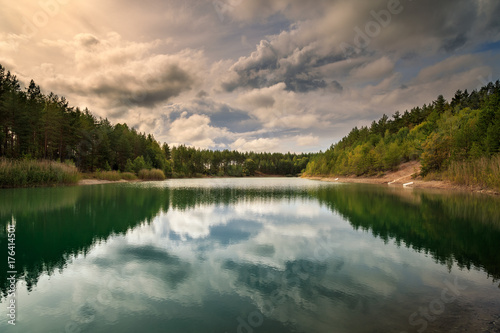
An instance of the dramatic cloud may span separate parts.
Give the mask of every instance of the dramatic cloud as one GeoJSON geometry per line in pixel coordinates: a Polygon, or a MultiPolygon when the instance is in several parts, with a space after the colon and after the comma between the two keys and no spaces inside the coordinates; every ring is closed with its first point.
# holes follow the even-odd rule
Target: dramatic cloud
{"type": "MultiPolygon", "coordinates": [[[[137,43],[125,41],[116,33],[111,33],[102,39],[90,34],[77,34],[72,41],[53,41],[43,40],[41,44],[43,48],[58,50],[68,55],[68,61],[76,72],[45,77],[41,79],[54,90],[84,97],[89,96],[99,99],[102,106],[110,109],[115,112],[121,108],[145,107],[152,108],[184,92],[192,89],[199,80],[198,76],[204,60],[202,52],[187,50],[174,54],[156,54],[154,50],[164,42],[156,40],[146,43],[137,43]]],[[[46,68],[50,64],[44,63],[46,68]]]]}
{"type": "Polygon", "coordinates": [[[37,2],[22,0],[4,4],[0,19],[0,63],[12,71],[26,84],[33,78],[45,92],[52,91],[67,98],[73,106],[87,107],[98,116],[108,118],[113,122],[125,122],[141,131],[153,133],[158,140],[215,149],[291,151],[317,151],[325,148],[349,132],[352,127],[368,125],[384,113],[390,115],[433,100],[442,93],[448,100],[457,89],[474,89],[500,77],[499,53],[500,49],[500,4],[494,0],[447,0],[439,1],[375,0],[371,1],[327,0],[260,0],[172,1],[148,0],[146,4],[128,0],[117,3],[93,0],[84,2],[51,0],[37,2]]]}
{"type": "Polygon", "coordinates": [[[207,148],[215,146],[213,139],[224,137],[229,134],[225,128],[216,128],[210,125],[210,118],[205,115],[197,115],[197,114],[187,117],[187,113],[183,112],[181,117],[172,122],[169,133],[174,140],[179,140],[175,143],[181,144],[184,143],[203,148],[207,148]]]}

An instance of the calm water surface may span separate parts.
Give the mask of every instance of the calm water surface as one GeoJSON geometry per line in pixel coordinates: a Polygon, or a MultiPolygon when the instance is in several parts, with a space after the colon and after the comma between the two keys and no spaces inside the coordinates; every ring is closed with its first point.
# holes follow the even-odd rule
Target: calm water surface
{"type": "Polygon", "coordinates": [[[57,188],[0,190],[0,285],[2,293],[0,304],[0,332],[352,332],[500,332],[500,198],[459,193],[450,194],[366,185],[323,183],[300,179],[233,179],[168,180],[164,182],[103,185],[57,188]],[[13,297],[8,297],[7,230],[8,226],[16,226],[16,326],[9,325],[8,306],[13,297]]]}

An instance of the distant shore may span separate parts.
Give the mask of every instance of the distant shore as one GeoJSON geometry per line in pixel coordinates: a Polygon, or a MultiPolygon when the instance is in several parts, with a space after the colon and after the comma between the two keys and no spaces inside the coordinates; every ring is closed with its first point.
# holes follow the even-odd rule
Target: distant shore
{"type": "Polygon", "coordinates": [[[397,171],[393,172],[388,172],[381,176],[368,177],[360,176],[334,177],[336,176],[303,176],[303,178],[307,179],[331,182],[346,183],[357,183],[374,184],[401,187],[405,184],[412,183],[406,186],[412,188],[422,188],[448,190],[459,191],[464,191],[489,194],[492,195],[500,195],[500,192],[492,189],[486,189],[479,187],[471,187],[454,184],[448,181],[432,180],[426,181],[413,176],[420,170],[420,163],[415,161],[401,164],[397,171]]]}
{"type": "MultiPolygon", "coordinates": [[[[92,178],[85,178],[78,181],[77,185],[97,185],[101,184],[120,183],[133,183],[147,181],[152,181],[150,180],[144,180],[140,179],[130,180],[125,180],[123,179],[115,181],[104,180],[92,178]]],[[[196,177],[174,178],[168,178],[165,180],[174,179],[200,179],[221,178],[277,178],[277,177],[281,178],[285,178],[287,176],[277,175],[271,175],[258,173],[254,176],[237,177],[227,176],[210,176],[196,177]]]]}
{"type": "MultiPolygon", "coordinates": [[[[500,192],[492,189],[487,189],[479,187],[471,187],[454,184],[448,181],[432,180],[423,180],[413,176],[420,170],[420,163],[413,161],[401,165],[397,171],[393,172],[388,172],[381,176],[366,177],[348,176],[341,177],[327,176],[301,176],[306,179],[330,182],[345,183],[358,183],[384,185],[398,187],[402,187],[406,184],[410,183],[407,188],[421,188],[472,192],[489,194],[490,195],[500,195],[500,192]]],[[[78,181],[77,185],[93,185],[117,183],[129,183],[144,182],[140,179],[132,180],[125,180],[123,179],[115,181],[104,180],[89,178],[78,181]]],[[[210,176],[201,177],[200,179],[207,178],[244,178],[277,177],[286,177],[284,176],[257,174],[258,175],[247,177],[232,177],[226,176],[222,177],[210,176]]],[[[191,179],[189,178],[168,178],[171,179],[191,179]]]]}
{"type": "Polygon", "coordinates": [[[140,182],[143,180],[126,180],[122,179],[117,181],[113,181],[96,179],[82,179],[78,181],[77,185],[97,185],[101,184],[118,183],[127,183],[140,182]]]}

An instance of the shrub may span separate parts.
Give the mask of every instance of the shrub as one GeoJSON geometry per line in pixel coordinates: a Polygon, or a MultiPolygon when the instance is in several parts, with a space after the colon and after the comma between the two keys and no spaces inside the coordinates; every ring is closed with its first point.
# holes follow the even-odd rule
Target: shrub
{"type": "Polygon", "coordinates": [[[149,170],[147,169],[143,169],[139,171],[138,175],[140,179],[147,180],[163,180],[166,178],[162,170],[157,169],[153,169],[149,170]]]}
{"type": "Polygon", "coordinates": [[[0,159],[0,187],[20,187],[43,186],[57,184],[73,184],[77,183],[80,177],[76,167],[70,165],[57,162],[47,161],[25,160],[14,160],[0,159]]]}
{"type": "Polygon", "coordinates": [[[130,172],[125,172],[121,173],[121,178],[125,180],[136,180],[139,178],[136,175],[130,172]]]}
{"type": "Polygon", "coordinates": [[[122,179],[122,175],[117,171],[97,171],[95,174],[95,178],[101,180],[113,181],[117,181],[122,179]]]}

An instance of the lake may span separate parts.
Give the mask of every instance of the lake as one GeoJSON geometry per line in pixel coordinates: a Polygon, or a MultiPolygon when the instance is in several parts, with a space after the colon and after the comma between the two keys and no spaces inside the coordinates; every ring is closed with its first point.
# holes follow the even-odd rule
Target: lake
{"type": "Polygon", "coordinates": [[[0,190],[0,286],[2,290],[0,332],[377,332],[415,332],[500,331],[500,198],[468,193],[450,193],[369,185],[328,183],[294,178],[186,179],[128,184],[113,184],[71,187],[0,190]],[[15,245],[15,255],[8,260],[9,245],[15,245]],[[12,281],[16,283],[15,295],[8,296],[12,281]]]}

